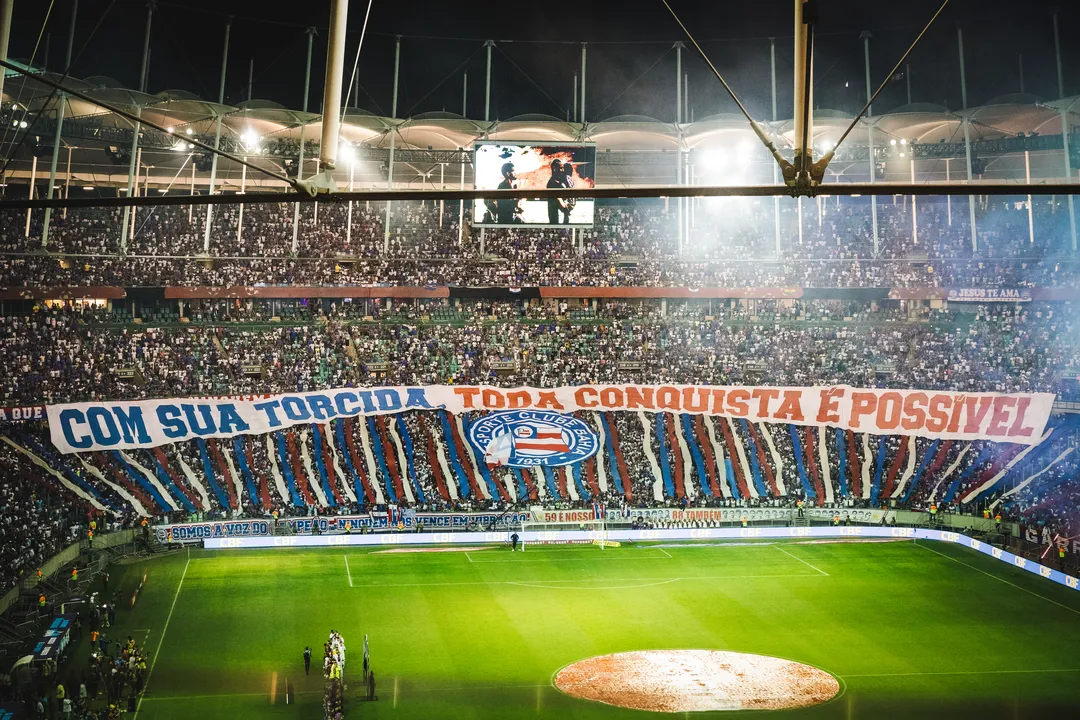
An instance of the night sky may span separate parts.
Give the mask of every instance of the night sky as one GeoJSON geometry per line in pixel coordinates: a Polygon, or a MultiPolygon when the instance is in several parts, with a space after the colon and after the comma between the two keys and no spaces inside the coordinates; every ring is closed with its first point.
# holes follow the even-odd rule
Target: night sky
{"type": "MultiPolygon", "coordinates": [[[[399,117],[440,110],[462,113],[462,73],[469,75],[468,115],[482,119],[486,38],[493,38],[492,118],[505,119],[529,112],[567,117],[575,71],[580,67],[580,42],[588,42],[586,116],[590,122],[622,115],[643,115],[669,122],[674,119],[675,41],[684,38],[660,0],[588,1],[520,4],[458,0],[407,2],[375,0],[360,62],[361,107],[375,113],[390,114],[395,35],[402,35],[399,117]]],[[[253,97],[301,107],[307,26],[316,26],[310,108],[320,110],[329,0],[286,3],[275,0],[184,0],[158,3],[153,23],[148,91],[182,89],[216,101],[226,14],[234,15],[224,101],[235,104],[247,99],[249,59],[254,58],[253,97]]],[[[961,108],[956,26],[964,27],[969,106],[1020,90],[1019,54],[1023,53],[1025,91],[1048,99],[1058,95],[1050,3],[989,0],[954,0],[910,58],[913,101],[961,108]]],[[[673,6],[756,118],[770,118],[769,37],[776,37],[780,118],[791,117],[792,7],[790,0],[671,0],[673,6]]],[[[816,49],[815,106],[855,113],[866,97],[861,30],[871,31],[871,72],[875,87],[940,4],[938,0],[909,0],[903,3],[827,0],[821,3],[816,49]]],[[[72,76],[107,75],[130,87],[137,87],[145,22],[145,2],[128,0],[80,0],[72,76]]],[[[682,54],[695,120],[736,109],[697,54],[690,47],[682,54]]],[[[28,60],[50,3],[46,0],[16,0],[10,55],[28,60]]],[[[1078,2],[1062,2],[1060,17],[1066,95],[1080,93],[1080,44],[1075,41],[1080,21],[1078,2]]],[[[72,0],[55,0],[45,31],[49,35],[47,68],[62,73],[72,0]]],[[[351,70],[367,1],[351,0],[345,75],[351,70]]],[[[906,104],[906,82],[901,79],[890,84],[874,109],[878,113],[906,104]]],[[[44,56],[44,39],[36,62],[44,56]]]]}

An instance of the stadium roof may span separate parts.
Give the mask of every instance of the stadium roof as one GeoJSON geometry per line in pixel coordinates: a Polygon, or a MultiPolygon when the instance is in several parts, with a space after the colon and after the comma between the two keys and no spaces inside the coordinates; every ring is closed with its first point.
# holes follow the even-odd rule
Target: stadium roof
{"type": "MultiPolygon", "coordinates": [[[[567,142],[595,142],[600,152],[669,152],[757,142],[742,116],[721,114],[678,125],[643,116],[624,115],[582,124],[536,113],[488,122],[445,112],[427,113],[404,119],[383,117],[361,109],[348,108],[341,129],[343,140],[381,149],[389,149],[393,132],[396,149],[451,150],[471,147],[476,140],[567,142]]],[[[972,140],[998,139],[1023,134],[1060,135],[1063,114],[1080,115],[1080,96],[1047,103],[1032,95],[1005,95],[984,106],[955,111],[931,104],[911,104],[859,121],[845,143],[850,146],[882,145],[901,140],[923,144],[963,142],[965,122],[972,140]]],[[[256,99],[234,106],[211,102],[179,89],[147,94],[126,88],[112,78],[97,76],[79,80],[69,78],[64,82],[95,100],[111,104],[174,130],[212,137],[220,120],[223,137],[248,138],[317,140],[322,133],[321,115],[292,109],[270,101],[256,99]]],[[[50,88],[34,79],[24,79],[9,71],[3,90],[3,102],[17,102],[32,112],[55,113],[58,102],[50,88]]],[[[72,172],[79,171],[87,182],[101,182],[101,172],[113,179],[127,169],[108,166],[100,156],[101,144],[76,139],[68,142],[77,149],[72,172]]],[[[64,119],[92,119],[95,126],[130,128],[131,122],[89,101],[68,97],[64,101],[64,119]]],[[[819,150],[833,145],[851,121],[850,113],[820,108],[815,110],[813,143],[819,150]]],[[[182,167],[188,155],[148,148],[143,161],[167,177],[182,167]]],[[[782,147],[795,145],[793,119],[762,123],[782,147]]],[[[1034,177],[1061,177],[1060,161],[1033,157],[1034,177]]],[[[225,161],[219,165],[219,176],[227,178],[240,169],[225,161]]],[[[996,172],[1015,167],[1015,161],[995,164],[996,172]]],[[[647,180],[628,176],[619,181],[642,182],[647,180]]],[[[14,177],[26,174],[16,162],[14,177]]],[[[262,181],[252,175],[248,182],[262,181]]],[[[271,158],[261,159],[270,167],[271,158]]]]}

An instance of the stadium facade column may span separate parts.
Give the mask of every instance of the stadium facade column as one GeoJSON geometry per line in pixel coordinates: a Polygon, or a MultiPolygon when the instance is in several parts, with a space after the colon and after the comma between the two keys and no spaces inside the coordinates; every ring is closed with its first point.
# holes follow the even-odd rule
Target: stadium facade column
{"type": "Polygon", "coordinates": [[[580,116],[582,125],[586,124],[586,64],[587,44],[583,42],[581,45],[581,63],[580,102],[580,116]]]}
{"type": "MultiPolygon", "coordinates": [[[[224,93],[226,78],[227,64],[231,25],[231,16],[226,21],[223,53],[220,78],[218,101],[218,105],[224,105],[224,93]]],[[[208,195],[213,195],[218,163],[218,156],[217,151],[220,144],[222,121],[220,110],[216,117],[214,147],[215,152],[211,161],[211,169],[208,190],[208,195]]],[[[203,250],[208,255],[213,211],[213,204],[206,205],[207,212],[205,222],[203,250]]]]}
{"type": "MultiPolygon", "coordinates": [[[[67,151],[66,173],[63,196],[66,201],[69,197],[71,175],[72,155],[73,147],[68,144],[67,151]]],[[[62,209],[61,215],[65,220],[67,216],[67,209],[66,207],[62,209]]]]}
{"type": "MultiPolygon", "coordinates": [[[[460,249],[463,239],[463,231],[465,223],[464,209],[464,199],[459,200],[458,244],[460,249]]],[[[462,157],[460,165],[459,191],[464,189],[465,170],[464,148],[462,148],[462,157]]]]}
{"type": "MultiPolygon", "coordinates": [[[[237,242],[239,243],[242,238],[244,204],[240,203],[238,211],[237,234],[237,242]]],[[[242,174],[241,179],[240,195],[246,194],[246,175],[247,165],[242,165],[241,170],[242,174]]],[[[246,155],[243,158],[246,163],[248,159],[246,155]]]]}
{"type": "MultiPolygon", "coordinates": [[[[952,214],[951,201],[952,195],[946,195],[947,205],[947,224],[950,228],[952,225],[952,214]]],[[[951,183],[951,158],[945,158],[946,184],[951,183]]]]}
{"type": "MultiPolygon", "coordinates": [[[[1058,12],[1055,8],[1052,13],[1059,100],[1065,98],[1063,69],[1058,18],[1058,12]]],[[[1070,185],[1073,181],[1070,155],[1069,138],[1069,127],[1067,113],[1063,106],[1061,114],[1066,180],[1070,185]]],[[[1068,197],[1071,240],[1071,246],[1074,254],[1077,250],[1077,233],[1074,201],[1074,197],[1071,193],[1068,197]]]]}
{"type": "MultiPolygon", "coordinates": [[[[398,97],[401,35],[397,35],[395,42],[395,52],[391,117],[391,122],[396,123],[398,97]]],[[[388,189],[393,190],[393,183],[395,156],[395,140],[397,132],[397,125],[393,124],[391,128],[388,174],[388,189]]],[[[389,252],[389,242],[391,223],[392,201],[387,201],[385,210],[384,233],[384,253],[389,252]]]]}
{"type": "Polygon", "coordinates": [[[492,49],[495,43],[491,40],[487,40],[484,44],[486,51],[486,68],[485,91],[484,119],[486,123],[490,121],[491,80],[492,56],[492,49]]]}
{"type": "MultiPolygon", "coordinates": [[[[247,88],[247,101],[250,103],[252,99],[253,87],[254,56],[249,59],[249,72],[247,88]]],[[[242,238],[242,232],[244,212],[244,204],[240,203],[238,210],[237,235],[238,244],[242,238]]],[[[245,164],[241,169],[242,173],[240,194],[245,194],[246,190],[246,172],[247,168],[245,164]]],[[[244,156],[244,162],[248,160],[248,156],[244,156]]]]}
{"type": "MultiPolygon", "coordinates": [[[[676,42],[674,46],[676,51],[676,69],[675,86],[676,92],[675,115],[676,139],[677,143],[676,150],[676,164],[675,185],[682,185],[683,171],[683,164],[682,135],[681,126],[683,121],[682,114],[683,105],[682,98],[682,56],[683,42],[676,42]]],[[[677,226],[677,240],[678,258],[683,256],[684,234],[683,216],[684,212],[684,199],[680,196],[677,200],[676,218],[677,226]]]]}
{"type": "Polygon", "coordinates": [[[911,81],[911,67],[909,63],[905,65],[906,92],[907,103],[908,105],[912,104],[911,81]]]}
{"type": "MultiPolygon", "coordinates": [[[[187,161],[191,162],[191,174],[190,197],[194,197],[195,193],[196,175],[196,171],[197,169],[194,160],[194,154],[190,153],[187,161]]],[[[190,224],[193,219],[193,211],[194,205],[189,203],[188,208],[188,220],[190,224]]]]}
{"type": "MultiPolygon", "coordinates": [[[[1029,244],[1034,246],[1033,214],[1032,197],[1029,193],[1027,196],[1027,209],[1029,232],[1029,244]]],[[[1030,151],[1025,150],[1025,184],[1030,186],[1031,182],[1030,165],[1030,151]]]]}
{"type": "MultiPolygon", "coordinates": [[[[308,36],[304,88],[302,104],[302,111],[305,116],[301,121],[297,170],[297,179],[302,181],[304,168],[304,138],[307,122],[306,116],[308,109],[310,87],[311,67],[314,35],[316,31],[314,27],[308,27],[305,32],[308,36]]],[[[298,231],[299,225],[300,203],[296,202],[294,206],[293,221],[293,231],[291,249],[293,256],[298,252],[298,231]]]]}
{"type": "MultiPolygon", "coordinates": [[[[1063,142],[1064,156],[1065,182],[1069,184],[1073,182],[1070,153],[1069,124],[1067,111],[1063,108],[1061,112],[1061,121],[1063,142]]],[[[1074,200],[1073,195],[1069,194],[1068,199],[1071,240],[1071,247],[1074,253],[1077,251],[1077,233],[1074,200]]]]}
{"type": "MultiPolygon", "coordinates": [[[[347,214],[346,238],[347,244],[351,246],[351,237],[353,210],[353,200],[348,201],[347,214]]],[[[355,174],[356,158],[349,164],[349,193],[354,192],[355,184],[354,178],[355,174]]]]}
{"type": "Polygon", "coordinates": [[[578,110],[578,75],[575,71],[573,79],[572,100],[571,99],[572,107],[572,118],[575,123],[580,121],[578,110]]]}
{"type": "MultiPolygon", "coordinates": [[[[777,95],[776,52],[776,45],[775,38],[770,38],[771,101],[771,116],[774,123],[778,120],[777,95]]],[[[773,196],[773,202],[774,216],[775,248],[777,259],[781,254],[780,205],[780,196],[773,196]]],[[[780,184],[779,167],[774,161],[772,164],[773,184],[780,184]]]]}
{"type": "MultiPolygon", "coordinates": [[[[869,119],[872,114],[872,104],[867,109],[869,172],[869,183],[874,184],[876,180],[876,167],[873,136],[873,124],[869,119]]],[[[869,31],[862,31],[860,37],[864,42],[864,56],[866,95],[868,104],[872,97],[870,67],[870,55],[869,42],[872,36],[869,31]]],[[[873,253],[875,257],[879,254],[880,244],[876,200],[876,195],[870,195],[872,225],[873,247],[873,253]]]]}
{"type": "MultiPolygon", "coordinates": [[[[135,173],[131,196],[136,198],[140,196],[139,189],[139,182],[143,167],[142,158],[143,147],[139,147],[136,152],[135,161],[135,173]]],[[[137,208],[133,206],[131,214],[129,233],[129,238],[134,240],[135,228],[136,224],[137,208]]],[[[147,175],[150,173],[147,168],[147,175]]],[[[144,192],[145,190],[145,181],[144,183],[144,192]]]]}
{"type": "MultiPolygon", "coordinates": [[[[36,181],[37,161],[37,156],[35,153],[32,157],[31,171],[30,174],[28,194],[28,198],[32,200],[34,199],[36,181]]],[[[29,238],[31,222],[32,210],[28,208],[26,218],[24,237],[29,238]]]]}
{"type": "MultiPolygon", "coordinates": [[[[57,94],[56,126],[54,138],[49,181],[46,198],[52,200],[54,193],[58,161],[61,142],[61,132],[66,102],[66,96],[62,91],[57,94]]],[[[70,71],[78,6],[78,0],[72,0],[72,13],[69,28],[68,41],[65,64],[65,72],[70,71]]],[[[47,247],[52,212],[52,208],[45,208],[42,236],[42,248],[47,247]]]]}
{"type": "MultiPolygon", "coordinates": [[[[459,200],[458,245],[460,248],[463,238],[463,230],[465,222],[464,211],[464,199],[459,200]]],[[[468,73],[463,73],[462,117],[467,119],[468,115],[467,101],[468,83],[468,73]]],[[[464,175],[465,171],[464,148],[458,148],[461,153],[460,174],[459,189],[464,190],[464,175]]]]}
{"type": "MultiPolygon", "coordinates": [[[[147,13],[144,37],[144,42],[140,78],[140,91],[145,93],[148,81],[148,66],[153,15],[156,5],[155,0],[150,0],[147,4],[147,13]]],[[[133,133],[128,172],[127,196],[132,197],[134,177],[141,123],[136,122],[133,128],[133,133]]],[[[125,206],[121,226],[121,234],[120,249],[121,253],[126,253],[130,218],[132,206],[125,206]]],[[[135,117],[141,117],[141,105],[135,108],[135,117]]]]}
{"type": "MultiPolygon", "coordinates": [[[[968,108],[966,85],[966,71],[962,28],[958,25],[957,30],[962,103],[964,110],[968,108]]],[[[973,173],[972,154],[970,136],[970,118],[964,116],[963,120],[967,181],[969,187],[973,182],[973,173]]],[[[975,209],[975,199],[974,195],[969,194],[968,198],[969,212],[969,219],[971,231],[971,246],[973,252],[977,251],[977,231],[975,209]]]]}
{"type": "MultiPolygon", "coordinates": [[[[439,226],[441,230],[444,225],[444,214],[445,210],[444,201],[441,197],[439,203],[439,226]]],[[[440,190],[445,190],[445,163],[439,162],[440,170],[440,190]]]]}
{"type": "MultiPolygon", "coordinates": [[[[913,245],[918,245],[917,216],[917,195],[911,195],[912,211],[912,237],[913,245]]],[[[916,181],[916,173],[914,147],[909,147],[910,159],[910,181],[913,186],[916,181]]]]}

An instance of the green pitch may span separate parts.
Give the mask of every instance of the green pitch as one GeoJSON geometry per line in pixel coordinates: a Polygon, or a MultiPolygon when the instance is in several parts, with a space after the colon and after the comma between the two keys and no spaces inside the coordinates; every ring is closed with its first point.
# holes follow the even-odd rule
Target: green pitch
{"type": "Polygon", "coordinates": [[[126,566],[119,580],[128,587],[146,570],[149,582],[133,610],[122,612],[111,636],[135,635],[154,664],[138,717],[153,720],[321,718],[321,645],[332,628],[347,640],[348,718],[626,718],[647,716],[565,696],[550,685],[553,673],[568,663],[596,655],[639,649],[708,648],[772,655],[818,666],[840,678],[842,694],[827,704],[804,710],[756,714],[806,718],[1080,718],[1080,595],[958,546],[898,542],[847,544],[665,545],[612,548],[551,546],[516,554],[500,548],[467,553],[375,553],[364,550],[194,551],[126,566]],[[379,702],[361,702],[362,636],[369,636],[379,702]],[[315,650],[311,677],[304,677],[302,650],[308,644],[315,650]],[[286,681],[294,689],[295,703],[285,704],[286,681]]]}

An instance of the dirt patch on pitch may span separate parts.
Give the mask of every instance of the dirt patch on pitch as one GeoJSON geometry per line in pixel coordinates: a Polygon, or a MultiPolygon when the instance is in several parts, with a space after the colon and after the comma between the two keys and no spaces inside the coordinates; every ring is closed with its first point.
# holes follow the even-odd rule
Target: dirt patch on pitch
{"type": "Polygon", "coordinates": [[[724,651],[696,650],[656,650],[629,652],[593,657],[564,667],[555,676],[553,685],[568,695],[629,709],[674,713],[681,712],[795,709],[820,704],[834,698],[841,690],[838,680],[830,674],[813,666],[773,657],[724,651]]]}

